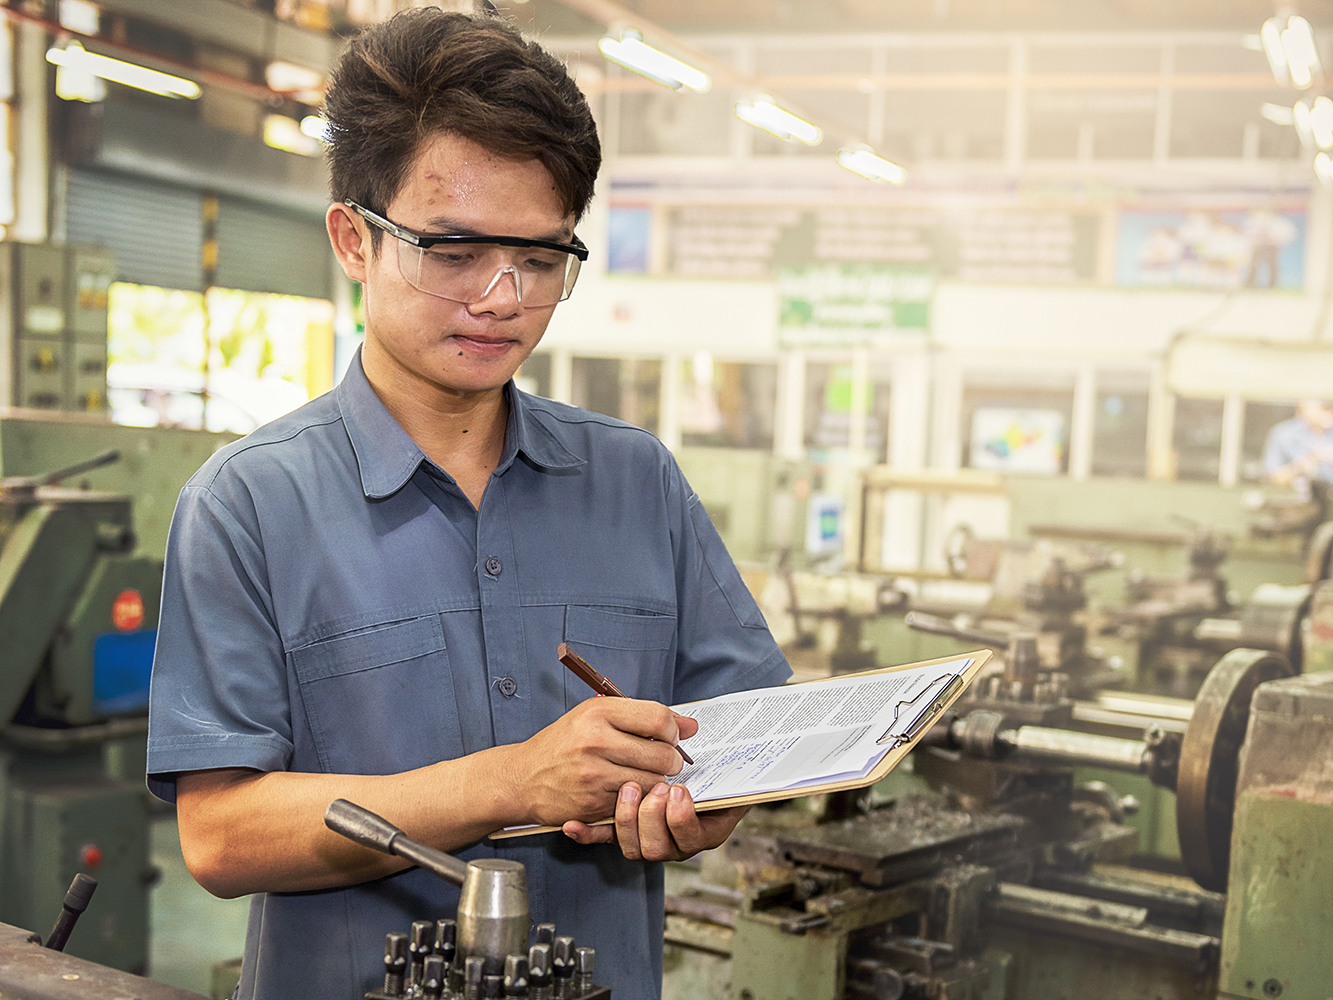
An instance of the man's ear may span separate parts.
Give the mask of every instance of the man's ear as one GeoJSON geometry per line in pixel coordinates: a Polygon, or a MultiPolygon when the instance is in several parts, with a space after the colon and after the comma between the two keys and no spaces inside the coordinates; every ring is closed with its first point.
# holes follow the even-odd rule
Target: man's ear
{"type": "Polygon", "coordinates": [[[330,205],[326,215],[326,226],[335,256],[349,279],[365,283],[371,246],[368,230],[365,222],[344,203],[337,202],[330,205]]]}

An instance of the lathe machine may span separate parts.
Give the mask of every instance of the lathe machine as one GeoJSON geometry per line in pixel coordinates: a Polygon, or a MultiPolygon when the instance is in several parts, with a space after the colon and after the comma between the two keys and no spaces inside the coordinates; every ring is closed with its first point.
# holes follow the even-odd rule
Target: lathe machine
{"type": "Polygon", "coordinates": [[[1013,643],[1002,670],[973,684],[973,696],[933,729],[912,758],[914,774],[890,776],[893,788],[850,802],[826,801],[820,814],[793,806],[751,814],[719,856],[705,859],[700,878],[669,895],[667,996],[743,1000],[1043,1000],[1328,999],[1333,984],[1333,753],[1333,675],[1293,676],[1286,658],[1270,651],[1236,650],[1219,660],[1194,703],[1149,699],[1138,707],[1073,701],[1038,663],[1030,636],[1013,643]],[[1088,765],[1149,778],[1176,791],[1178,832],[1188,879],[1139,864],[1135,832],[1123,822],[1135,804],[1102,782],[1075,782],[1074,768],[1088,765]]]}

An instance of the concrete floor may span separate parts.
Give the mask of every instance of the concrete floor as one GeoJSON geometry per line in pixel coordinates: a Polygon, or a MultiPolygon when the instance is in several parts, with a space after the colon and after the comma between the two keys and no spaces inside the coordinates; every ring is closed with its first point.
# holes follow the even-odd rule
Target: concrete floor
{"type": "Polygon", "coordinates": [[[152,863],[161,870],[162,876],[150,895],[149,975],[151,979],[209,996],[211,988],[211,970],[215,963],[239,957],[242,953],[249,906],[249,897],[230,900],[217,899],[199,886],[188,873],[181,856],[177,826],[173,814],[154,819],[151,826],[150,852],[152,863]]]}

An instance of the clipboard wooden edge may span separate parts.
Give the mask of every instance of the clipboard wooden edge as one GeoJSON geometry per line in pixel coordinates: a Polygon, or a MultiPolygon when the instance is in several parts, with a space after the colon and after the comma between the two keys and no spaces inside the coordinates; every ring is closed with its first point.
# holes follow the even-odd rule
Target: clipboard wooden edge
{"type": "MultiPolygon", "coordinates": [[[[863,778],[768,792],[728,797],[697,804],[696,812],[703,812],[863,788],[878,782],[898,766],[930,728],[930,724],[919,727],[909,741],[890,750],[869,774],[863,778]]],[[[934,718],[943,715],[969,686],[993,655],[993,650],[983,649],[906,664],[811,679],[784,686],[794,687],[849,678],[891,673],[949,663],[970,658],[974,661],[959,675],[964,681],[929,710],[934,718]]],[[[495,841],[561,831],[560,826],[535,826],[500,830],[486,836],[486,840],[495,841]]],[[[608,818],[588,825],[593,826],[611,825],[615,819],[608,818]]],[[[690,702],[671,707],[684,708],[700,702],[690,702]]]]}

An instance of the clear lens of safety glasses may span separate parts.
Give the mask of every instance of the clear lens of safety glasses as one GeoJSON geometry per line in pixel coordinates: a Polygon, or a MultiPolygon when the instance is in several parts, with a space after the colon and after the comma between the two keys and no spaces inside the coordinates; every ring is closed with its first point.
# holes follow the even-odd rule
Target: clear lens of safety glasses
{"type": "Polygon", "coordinates": [[[514,296],[522,306],[534,308],[553,305],[569,298],[580,270],[580,259],[573,254],[543,247],[519,247],[482,243],[443,244],[425,250],[401,240],[397,242],[400,272],[412,286],[431,295],[471,305],[493,295],[504,297],[514,296]]]}

